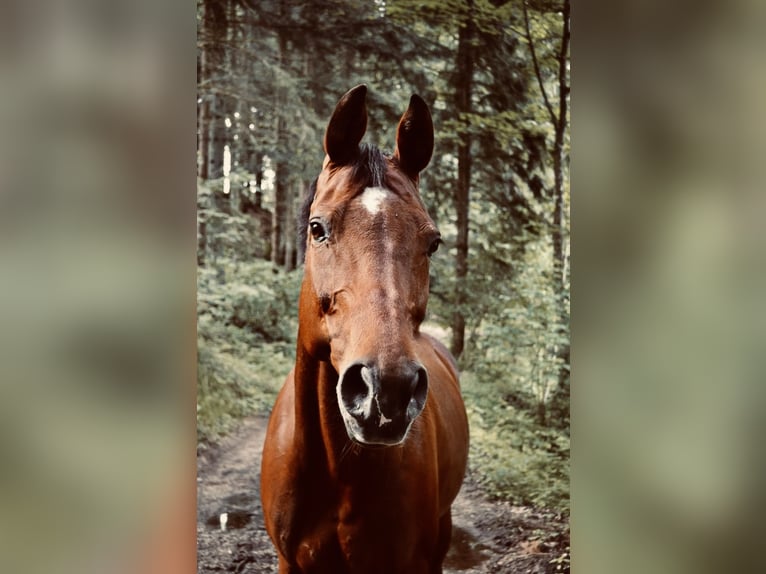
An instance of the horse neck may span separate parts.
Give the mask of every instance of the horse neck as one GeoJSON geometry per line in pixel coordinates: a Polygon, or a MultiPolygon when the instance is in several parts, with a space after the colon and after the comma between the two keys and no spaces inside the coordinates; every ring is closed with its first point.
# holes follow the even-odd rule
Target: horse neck
{"type": "Polygon", "coordinates": [[[321,361],[312,356],[301,343],[299,335],[294,376],[295,396],[296,446],[305,458],[315,464],[323,465],[333,474],[349,441],[338,409],[335,391],[338,375],[329,362],[321,361]]]}

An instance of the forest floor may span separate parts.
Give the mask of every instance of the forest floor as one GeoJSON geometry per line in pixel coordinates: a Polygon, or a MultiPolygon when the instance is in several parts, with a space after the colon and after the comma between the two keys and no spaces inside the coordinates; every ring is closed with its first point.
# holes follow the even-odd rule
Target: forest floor
{"type": "MultiPolygon", "coordinates": [[[[198,559],[198,574],[229,572],[248,574],[277,572],[277,557],[265,529],[259,495],[259,476],[261,452],[266,429],[267,417],[255,416],[244,420],[238,429],[216,446],[207,450],[198,457],[197,545],[198,559]],[[227,513],[226,529],[222,530],[220,516],[227,513]]],[[[489,500],[484,496],[470,473],[453,505],[453,541],[444,565],[444,574],[535,574],[568,572],[569,528],[565,518],[553,513],[489,500]]]]}

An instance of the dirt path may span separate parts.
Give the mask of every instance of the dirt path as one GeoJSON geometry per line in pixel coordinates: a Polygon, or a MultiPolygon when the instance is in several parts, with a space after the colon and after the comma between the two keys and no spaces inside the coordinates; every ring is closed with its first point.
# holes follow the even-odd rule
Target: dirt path
{"type": "MultiPolygon", "coordinates": [[[[266,417],[254,417],[244,421],[239,429],[216,448],[198,457],[198,520],[197,525],[198,573],[231,572],[248,574],[277,572],[277,558],[263,524],[259,492],[259,473],[261,452],[266,426],[266,417]],[[226,530],[221,529],[221,516],[226,512],[226,530]]],[[[512,573],[537,574],[569,571],[568,564],[551,563],[568,547],[568,529],[560,517],[502,503],[492,503],[484,497],[472,479],[468,477],[453,507],[453,542],[445,563],[444,574],[469,574],[512,573]]]]}

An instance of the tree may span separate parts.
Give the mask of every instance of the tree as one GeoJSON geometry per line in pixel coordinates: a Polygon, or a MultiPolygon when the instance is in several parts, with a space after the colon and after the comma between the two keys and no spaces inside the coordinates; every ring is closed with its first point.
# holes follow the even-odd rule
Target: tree
{"type": "Polygon", "coordinates": [[[531,31],[527,0],[522,0],[525,35],[534,69],[535,75],[554,134],[554,142],[551,152],[554,177],[554,187],[553,192],[554,200],[552,236],[554,261],[562,286],[566,284],[566,262],[564,250],[564,240],[566,235],[564,205],[564,141],[568,126],[568,97],[570,89],[568,83],[568,75],[570,28],[570,0],[564,0],[561,6],[543,7],[561,13],[562,21],[560,42],[555,60],[556,68],[556,81],[558,93],[558,111],[555,110],[545,86],[546,82],[537,55],[537,41],[531,31]]]}
{"type": "Polygon", "coordinates": [[[200,139],[205,148],[201,154],[204,164],[200,170],[203,179],[214,179],[223,176],[223,153],[226,137],[224,122],[229,100],[221,90],[217,88],[216,79],[225,72],[226,54],[226,46],[228,42],[229,20],[231,6],[229,0],[205,0],[202,4],[202,31],[201,68],[203,80],[202,125],[203,135],[200,139]]]}
{"type": "MultiPolygon", "coordinates": [[[[287,242],[285,236],[288,225],[289,205],[292,199],[290,184],[288,180],[290,176],[288,153],[288,138],[286,117],[287,95],[287,80],[281,76],[290,72],[287,31],[281,28],[277,30],[278,46],[278,69],[275,94],[276,136],[275,154],[276,164],[274,189],[275,195],[272,228],[271,255],[273,263],[280,266],[285,266],[289,256],[286,249],[287,242]]],[[[283,22],[288,17],[285,0],[279,0],[279,12],[283,22]]]]}
{"type": "MultiPolygon", "coordinates": [[[[558,110],[555,110],[547,90],[545,78],[538,57],[537,41],[531,30],[527,0],[522,0],[524,19],[524,29],[536,78],[554,134],[554,141],[551,151],[554,179],[553,195],[554,199],[551,236],[552,240],[554,276],[561,290],[559,309],[561,327],[569,324],[568,269],[564,246],[567,235],[564,188],[564,165],[565,139],[568,128],[568,98],[570,89],[568,82],[570,27],[570,0],[563,0],[563,4],[543,7],[547,12],[561,13],[561,28],[559,44],[554,52],[555,76],[558,100],[558,110]]],[[[556,402],[569,401],[569,384],[570,342],[566,331],[566,343],[557,345],[554,352],[560,362],[558,383],[555,393],[556,402]]]]}
{"type": "MultiPolygon", "coordinates": [[[[453,354],[458,357],[462,354],[465,343],[465,323],[464,308],[466,301],[465,282],[468,271],[468,251],[470,190],[471,182],[471,135],[469,130],[465,130],[457,145],[457,180],[455,188],[455,209],[457,216],[456,265],[455,269],[456,287],[455,299],[456,307],[452,322],[452,340],[451,349],[453,354]]],[[[473,20],[473,0],[466,0],[467,14],[465,21],[460,24],[456,57],[455,96],[455,112],[459,118],[472,113],[472,94],[474,67],[473,43],[475,34],[475,24],[473,20]]]]}

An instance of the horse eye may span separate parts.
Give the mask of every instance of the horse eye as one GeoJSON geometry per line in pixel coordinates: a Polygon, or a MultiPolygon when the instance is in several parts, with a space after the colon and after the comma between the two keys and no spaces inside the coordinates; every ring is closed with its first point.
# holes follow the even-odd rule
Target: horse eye
{"type": "Polygon", "coordinates": [[[323,224],[319,220],[314,220],[309,223],[311,235],[314,240],[319,242],[324,241],[327,237],[327,232],[323,224]]]}
{"type": "Polygon", "coordinates": [[[428,256],[430,257],[434,254],[441,244],[442,241],[440,237],[435,238],[428,247],[428,256]]]}
{"type": "Polygon", "coordinates": [[[435,238],[431,243],[428,249],[428,255],[429,257],[433,255],[438,249],[438,248],[442,241],[441,238],[435,238]]]}

